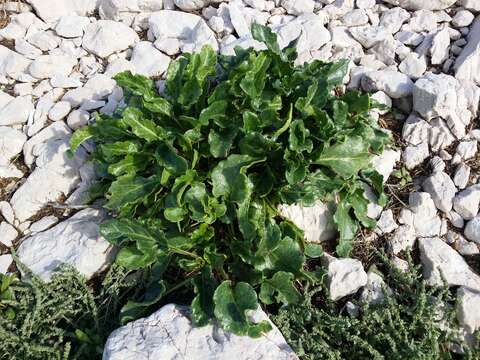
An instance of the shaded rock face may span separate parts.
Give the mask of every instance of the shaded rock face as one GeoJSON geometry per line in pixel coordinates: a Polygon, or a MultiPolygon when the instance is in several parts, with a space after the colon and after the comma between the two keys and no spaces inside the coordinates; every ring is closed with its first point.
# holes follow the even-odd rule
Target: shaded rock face
{"type": "Polygon", "coordinates": [[[63,264],[75,267],[80,273],[89,278],[110,263],[113,259],[114,251],[111,245],[99,235],[99,225],[105,217],[105,213],[92,209],[85,209],[50,229],[36,234],[24,240],[18,249],[19,259],[35,274],[44,280],[49,280],[55,271],[63,264]]]}
{"type": "MultiPolygon", "coordinates": [[[[220,360],[245,359],[284,360],[297,360],[298,358],[290,348],[277,328],[272,324],[273,330],[256,339],[245,336],[237,336],[226,332],[214,325],[209,325],[202,327],[196,327],[192,324],[189,314],[188,308],[172,304],[163,307],[148,317],[134,321],[114,331],[108,339],[104,349],[103,360],[138,360],[157,359],[170,360],[178,359],[201,360],[210,359],[220,360]]],[[[253,321],[258,322],[269,319],[261,309],[252,314],[253,321]]]]}
{"type": "Polygon", "coordinates": [[[419,239],[419,246],[421,257],[423,272],[425,279],[432,285],[442,286],[443,282],[442,278],[451,286],[464,286],[475,290],[480,291],[480,276],[473,272],[461,255],[438,237],[427,238],[419,239]]]}

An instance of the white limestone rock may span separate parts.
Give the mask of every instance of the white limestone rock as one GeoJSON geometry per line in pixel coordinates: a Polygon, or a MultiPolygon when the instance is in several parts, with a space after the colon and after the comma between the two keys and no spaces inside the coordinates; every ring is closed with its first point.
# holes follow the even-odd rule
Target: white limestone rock
{"type": "Polygon", "coordinates": [[[465,286],[475,290],[480,290],[480,276],[473,272],[461,255],[438,237],[418,239],[423,273],[424,278],[430,285],[443,286],[442,277],[449,286],[465,286]]]}
{"type": "Polygon", "coordinates": [[[290,205],[280,205],[278,209],[281,216],[286,218],[291,221],[297,226],[304,231],[305,240],[311,242],[319,243],[325,241],[333,239],[337,234],[333,219],[333,214],[334,210],[331,205],[327,205],[319,201],[310,207],[304,207],[296,204],[290,205]]]}
{"type": "Polygon", "coordinates": [[[59,101],[51,108],[48,114],[48,117],[53,121],[58,121],[64,119],[69,113],[71,109],[71,104],[65,101],[59,101]]]}
{"type": "Polygon", "coordinates": [[[459,189],[463,189],[467,186],[470,176],[471,169],[467,164],[463,163],[462,163],[456,168],[453,180],[455,184],[459,189]]]}
{"type": "Polygon", "coordinates": [[[39,31],[28,37],[26,39],[30,44],[45,52],[50,51],[58,47],[61,40],[58,36],[54,35],[53,32],[47,31],[39,31]]]}
{"type": "Polygon", "coordinates": [[[367,91],[382,91],[392,98],[396,99],[408,96],[412,93],[414,84],[410,78],[406,75],[396,71],[384,70],[379,71],[374,71],[366,73],[363,77],[361,81],[363,89],[367,91]]]}
{"type": "Polygon", "coordinates": [[[457,80],[451,76],[443,74],[438,74],[428,73],[416,81],[413,90],[413,107],[424,119],[429,120],[435,117],[440,117],[446,120],[449,128],[456,137],[460,138],[465,135],[465,128],[471,121],[472,115],[468,107],[469,105],[461,84],[457,80]]]}
{"type": "Polygon", "coordinates": [[[12,263],[13,262],[13,258],[12,255],[8,254],[4,254],[6,255],[0,255],[0,273],[5,274],[7,273],[8,269],[12,263]]]}
{"type": "Polygon", "coordinates": [[[480,328],[480,312],[477,310],[480,309],[480,292],[461,286],[457,291],[457,319],[460,324],[469,334],[473,334],[477,330],[480,328]]]}
{"type": "Polygon", "coordinates": [[[381,26],[388,30],[391,33],[397,33],[400,29],[403,23],[407,21],[411,16],[409,12],[399,7],[395,7],[387,10],[382,13],[379,24],[381,26]]]}
{"type": "Polygon", "coordinates": [[[37,58],[33,61],[29,67],[29,73],[37,79],[44,79],[51,78],[57,75],[63,75],[68,76],[72,71],[73,67],[77,64],[76,60],[68,56],[62,55],[42,55],[37,58]]]}
{"type": "Polygon", "coordinates": [[[393,213],[391,209],[390,209],[383,211],[380,217],[377,222],[375,230],[375,233],[382,235],[390,233],[396,229],[398,228],[398,226],[394,218],[393,213]]]}
{"type": "Polygon", "coordinates": [[[380,304],[385,298],[385,292],[390,293],[392,291],[388,289],[382,276],[374,270],[370,269],[367,274],[368,277],[366,285],[364,286],[360,295],[360,301],[365,304],[374,305],[380,304]]]}
{"type": "Polygon", "coordinates": [[[457,238],[455,244],[455,248],[461,255],[466,256],[478,255],[480,252],[479,248],[476,243],[467,240],[462,236],[460,234],[456,234],[457,238]]]}
{"type": "Polygon", "coordinates": [[[437,236],[441,234],[442,230],[442,222],[440,218],[437,214],[436,206],[429,193],[423,192],[414,192],[409,195],[409,209],[404,209],[403,217],[406,221],[406,224],[414,227],[416,235],[420,237],[437,236]]]}
{"type": "Polygon", "coordinates": [[[473,21],[475,17],[474,16],[470,11],[466,10],[459,10],[452,19],[452,24],[456,27],[460,27],[458,28],[469,26],[473,21]]]}
{"type": "Polygon", "coordinates": [[[190,52],[199,51],[205,45],[210,45],[214,50],[218,51],[218,44],[214,33],[201,17],[193,14],[169,10],[162,10],[152,14],[149,19],[149,30],[155,39],[171,38],[175,38],[179,40],[181,44],[182,52],[187,50],[190,52]]]}
{"type": "Polygon", "coordinates": [[[477,214],[479,209],[480,199],[480,185],[477,184],[469,187],[462,191],[458,193],[455,197],[453,201],[453,206],[455,210],[463,219],[468,220],[473,219],[477,214]]]}
{"type": "Polygon", "coordinates": [[[272,330],[256,339],[246,336],[238,336],[223,330],[216,324],[199,327],[193,325],[189,308],[172,304],[167,304],[148,317],[136,320],[114,331],[109,337],[105,345],[103,356],[103,360],[152,359],[173,360],[179,358],[193,360],[216,359],[220,360],[235,359],[240,356],[246,359],[285,360],[298,360],[298,358],[286,342],[280,332],[263,311],[259,309],[249,315],[254,322],[267,321],[272,325],[272,330]]]}
{"type": "Polygon", "coordinates": [[[286,10],[288,14],[295,15],[300,15],[304,13],[313,13],[314,8],[315,4],[313,0],[282,0],[281,2],[281,6],[286,10]]]}
{"type": "Polygon", "coordinates": [[[23,146],[27,140],[27,136],[22,132],[13,128],[4,126],[0,126],[0,166],[6,166],[10,164],[11,159],[22,151],[23,146]]]}
{"type": "Polygon", "coordinates": [[[470,10],[476,12],[480,12],[480,3],[476,0],[462,0],[458,1],[459,5],[463,6],[465,9],[470,10]]]}
{"type": "Polygon", "coordinates": [[[130,22],[134,16],[144,13],[147,13],[155,11],[162,10],[164,0],[99,0],[99,14],[102,19],[130,22]]]}
{"type": "Polygon", "coordinates": [[[56,33],[60,36],[67,38],[75,38],[83,36],[86,28],[90,21],[88,17],[84,17],[73,14],[74,15],[65,15],[60,18],[55,28],[56,33]]]}
{"type": "Polygon", "coordinates": [[[128,60],[122,58],[118,58],[111,62],[107,67],[104,74],[109,77],[113,77],[117,74],[124,71],[129,71],[133,73],[135,73],[135,68],[133,64],[128,60]]]}
{"type": "Polygon", "coordinates": [[[282,49],[283,48],[290,44],[293,40],[298,39],[297,46],[297,51],[299,54],[320,49],[324,45],[328,43],[331,39],[330,32],[325,28],[321,17],[313,14],[304,14],[287,23],[274,27],[273,30],[277,33],[279,45],[282,49]]]}
{"type": "Polygon", "coordinates": [[[126,50],[140,40],[136,32],[132,29],[124,24],[110,20],[100,20],[90,24],[86,27],[82,45],[84,49],[102,58],[105,58],[114,53],[126,50]]]}
{"type": "Polygon", "coordinates": [[[441,10],[446,9],[453,5],[457,0],[384,0],[384,2],[410,10],[419,10],[423,9],[430,10],[441,10]]]}
{"type": "Polygon", "coordinates": [[[17,125],[26,123],[29,117],[34,111],[34,107],[31,100],[31,97],[27,96],[22,97],[16,97],[6,105],[0,109],[0,126],[13,125],[17,125]]]}
{"type": "Polygon", "coordinates": [[[61,0],[26,0],[33,8],[38,16],[43,20],[48,23],[54,22],[64,15],[68,15],[75,14],[80,16],[84,16],[92,13],[95,9],[97,1],[95,0],[67,0],[69,1],[61,0]]]}
{"type": "Polygon", "coordinates": [[[50,202],[54,202],[58,200],[60,196],[69,194],[80,181],[78,169],[85,161],[85,154],[81,149],[73,159],[69,158],[67,152],[70,147],[69,142],[69,138],[58,140],[54,139],[35,147],[34,154],[38,155],[36,162],[36,168],[27,179],[13,195],[11,200],[11,204],[17,219],[21,222],[26,221],[44,206],[50,202]]]}
{"type": "Polygon", "coordinates": [[[429,134],[431,127],[426,121],[412,114],[407,119],[404,124],[402,132],[402,137],[408,145],[402,153],[402,159],[404,162],[407,169],[412,169],[423,162],[429,155],[429,134]]]}
{"type": "Polygon", "coordinates": [[[0,243],[1,243],[5,246],[10,247],[13,245],[13,241],[18,237],[18,231],[10,224],[6,222],[1,222],[0,225],[0,243]]]}
{"type": "Polygon", "coordinates": [[[70,113],[67,119],[67,123],[69,127],[73,130],[75,130],[87,125],[90,118],[90,116],[89,112],[81,109],[77,110],[75,110],[70,113]]]}
{"type": "Polygon", "coordinates": [[[329,295],[332,300],[336,301],[346,296],[354,293],[367,284],[368,276],[364,269],[362,264],[359,260],[350,258],[336,258],[326,254],[322,259],[322,261],[327,269],[327,287],[329,291],[329,295]]]}
{"type": "Polygon", "coordinates": [[[401,153],[398,151],[390,149],[386,149],[379,155],[374,155],[372,159],[371,163],[375,170],[383,176],[383,180],[386,181],[390,176],[396,164],[400,159],[401,153]]]}
{"type": "Polygon", "coordinates": [[[446,213],[452,209],[453,204],[453,200],[457,191],[457,189],[454,183],[449,176],[449,175],[442,171],[435,172],[424,181],[422,185],[424,190],[425,191],[430,194],[437,208],[438,209],[446,213]]]}
{"type": "Polygon", "coordinates": [[[23,75],[32,61],[22,55],[15,52],[0,44],[0,83],[7,83],[9,78],[17,80],[23,75]]]}
{"type": "Polygon", "coordinates": [[[33,235],[22,242],[17,251],[18,258],[35,274],[45,281],[49,280],[54,273],[63,263],[74,267],[88,279],[101,270],[113,260],[114,250],[111,244],[100,236],[99,225],[105,217],[104,213],[94,209],[85,209],[50,229],[33,235]]]}
{"type": "Polygon", "coordinates": [[[170,63],[170,58],[162,53],[153,46],[151,42],[145,41],[137,43],[133,49],[131,60],[130,60],[134,67],[137,73],[144,75],[148,77],[158,77],[164,73],[167,69],[170,63]]]}
{"type": "Polygon", "coordinates": [[[413,226],[407,225],[402,225],[397,228],[393,234],[387,241],[387,246],[390,252],[394,254],[397,254],[408,249],[412,249],[414,245],[416,238],[415,230],[413,226]]]}
{"type": "Polygon", "coordinates": [[[0,201],[0,213],[7,222],[11,224],[14,224],[15,220],[15,216],[12,208],[9,202],[5,201],[0,201]]]}
{"type": "Polygon", "coordinates": [[[55,216],[52,215],[46,216],[30,225],[29,230],[31,233],[35,233],[47,230],[49,228],[58,223],[59,219],[55,216]]]}
{"type": "Polygon", "coordinates": [[[444,28],[435,34],[432,39],[432,45],[430,49],[431,59],[431,63],[435,65],[441,64],[447,59],[449,54],[450,38],[448,28],[444,28]]]}
{"type": "Polygon", "coordinates": [[[407,55],[399,65],[399,71],[403,73],[411,78],[415,80],[419,78],[424,74],[427,69],[426,61],[424,56],[419,56],[412,52],[407,55]]]}
{"type": "Polygon", "coordinates": [[[186,11],[199,10],[207,6],[208,6],[211,1],[209,0],[174,0],[174,4],[179,8],[182,10],[186,11]]]}
{"type": "Polygon", "coordinates": [[[353,38],[359,42],[362,46],[368,49],[372,47],[379,42],[388,38],[392,36],[389,30],[382,26],[375,26],[367,25],[365,26],[361,26],[355,27],[348,29],[353,38]]]}
{"type": "Polygon", "coordinates": [[[480,244],[480,218],[479,216],[475,216],[474,218],[467,222],[467,224],[465,227],[464,233],[466,238],[478,244],[480,244]]]}
{"type": "Polygon", "coordinates": [[[454,69],[456,78],[461,79],[472,80],[478,85],[480,85],[480,68],[480,17],[477,17],[471,28],[467,38],[467,43],[460,54],[455,61],[454,69]]]}

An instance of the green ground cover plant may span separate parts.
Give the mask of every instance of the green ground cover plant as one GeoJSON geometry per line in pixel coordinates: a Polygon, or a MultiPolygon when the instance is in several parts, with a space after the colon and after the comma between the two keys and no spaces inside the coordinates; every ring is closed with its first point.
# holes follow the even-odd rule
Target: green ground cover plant
{"type": "Polygon", "coordinates": [[[245,311],[258,308],[258,299],[265,305],[297,303],[301,297],[294,282],[301,280],[316,282],[318,273],[304,269],[306,257],[318,257],[321,253],[319,246],[304,243],[302,232],[291,222],[279,216],[277,209],[278,204],[300,203],[308,206],[319,200],[336,202],[335,220],[339,233],[336,255],[348,256],[352,248],[352,242],[360,225],[371,227],[376,223],[366,216],[367,201],[364,196],[365,185],[369,185],[377,194],[380,204],[384,205],[383,178],[369,166],[373,155],[381,152],[391,139],[368,114],[374,105],[368,95],[355,92],[340,93],[337,89],[348,71],[348,62],[326,63],[317,61],[299,66],[294,65],[296,55],[294,42],[281,51],[274,33],[267,27],[253,24],[252,35],[266,46],[264,51],[236,49],[236,56],[217,55],[209,46],[194,54],[184,54],[169,66],[163,94],[158,95],[153,80],[127,72],[116,75],[116,81],[124,90],[126,105],[111,116],[99,115],[94,124],[79,130],[72,136],[71,151],[75,151],[82,142],[90,139],[97,145],[92,157],[101,181],[92,190],[92,197],[105,199],[104,207],[116,216],[101,226],[102,235],[110,242],[121,247],[115,262],[129,270],[148,273],[144,289],[123,308],[122,323],[145,315],[156,302],[183,287],[193,287],[195,296],[191,304],[195,323],[205,324],[215,317],[226,330],[242,335],[258,336],[270,328],[267,323],[254,324],[248,321],[245,311]]]}
{"type": "Polygon", "coordinates": [[[480,352],[479,348],[472,348],[465,344],[458,335],[460,331],[455,316],[455,301],[448,288],[430,288],[422,279],[419,269],[410,263],[410,270],[405,273],[398,271],[384,257],[383,262],[389,270],[385,280],[389,290],[383,301],[374,305],[363,304],[359,302],[360,312],[358,317],[350,316],[347,312],[328,300],[324,286],[317,286],[306,289],[304,298],[300,304],[284,307],[272,318],[289,343],[302,360],[368,360],[426,360],[449,359],[480,359],[480,352]],[[463,348],[463,354],[454,354],[452,344],[457,344],[456,349],[463,348]]]}
{"type": "Polygon", "coordinates": [[[120,325],[118,316],[121,306],[125,304],[127,294],[137,285],[137,280],[128,276],[126,270],[114,265],[104,277],[102,283],[97,286],[90,284],[74,269],[65,267],[53,276],[50,282],[45,282],[31,273],[17,261],[27,278],[21,280],[15,275],[0,275],[0,360],[26,360],[101,359],[105,341],[112,331],[120,325]]]}

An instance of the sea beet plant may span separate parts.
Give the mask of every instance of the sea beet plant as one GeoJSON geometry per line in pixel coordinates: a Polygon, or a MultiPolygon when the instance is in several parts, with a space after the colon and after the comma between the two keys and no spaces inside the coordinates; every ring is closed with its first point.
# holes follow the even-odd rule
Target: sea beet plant
{"type": "Polygon", "coordinates": [[[307,206],[318,200],[335,202],[336,208],[334,219],[340,233],[336,253],[347,257],[360,224],[371,228],[375,223],[366,216],[367,202],[363,194],[366,184],[376,191],[380,202],[384,201],[382,177],[370,167],[372,156],[382,151],[390,137],[368,116],[373,104],[368,95],[352,91],[342,94],[337,89],[347,73],[348,62],[327,63],[316,61],[295,67],[295,42],[281,51],[274,35],[268,27],[253,24],[252,33],[255,39],[265,44],[267,50],[235,49],[235,56],[217,55],[209,46],[194,54],[184,54],[170,65],[162,94],[158,95],[153,80],[126,72],[116,75],[116,81],[124,90],[126,105],[111,116],[99,115],[94,124],[77,131],[72,138],[71,147],[74,152],[83,141],[92,140],[96,145],[92,158],[99,175],[99,182],[92,190],[92,198],[105,198],[104,206],[116,216],[102,225],[102,234],[108,241],[120,247],[116,262],[130,270],[148,274],[145,288],[125,306],[122,312],[123,322],[141,316],[161,298],[185,286],[192,286],[195,294],[192,304],[193,319],[199,324],[205,324],[215,317],[224,328],[238,334],[256,336],[270,328],[267,323],[254,324],[248,321],[245,311],[258,308],[258,297],[263,304],[298,302],[300,295],[294,283],[300,279],[315,280],[317,274],[304,270],[305,257],[316,257],[322,252],[318,246],[305,244],[302,232],[289,221],[279,216],[277,205],[297,203],[307,206]]]}

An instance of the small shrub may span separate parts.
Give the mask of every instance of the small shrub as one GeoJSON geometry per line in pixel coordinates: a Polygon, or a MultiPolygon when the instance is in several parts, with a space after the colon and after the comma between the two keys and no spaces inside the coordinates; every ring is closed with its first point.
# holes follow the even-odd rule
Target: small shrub
{"type": "MultiPolygon", "coordinates": [[[[455,341],[458,329],[452,304],[454,300],[447,288],[440,289],[428,288],[415,267],[405,274],[393,268],[385,282],[392,291],[382,302],[374,306],[362,305],[359,317],[353,317],[338,310],[335,304],[328,302],[322,287],[317,287],[306,291],[305,298],[301,305],[283,307],[273,320],[302,360],[338,359],[417,360],[451,359],[456,357],[450,350],[449,344],[455,341]]],[[[465,351],[464,358],[477,360],[480,353],[478,349],[471,349],[463,345],[465,351]]]]}

